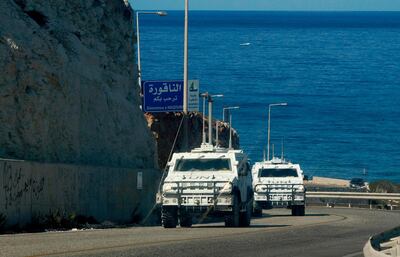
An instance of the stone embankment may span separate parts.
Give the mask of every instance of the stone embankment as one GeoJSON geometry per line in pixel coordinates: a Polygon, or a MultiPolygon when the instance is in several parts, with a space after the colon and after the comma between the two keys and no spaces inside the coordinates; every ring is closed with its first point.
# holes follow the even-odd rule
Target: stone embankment
{"type": "Polygon", "coordinates": [[[0,153],[2,157],[45,162],[139,168],[154,168],[155,145],[139,106],[140,101],[136,83],[137,71],[135,61],[134,11],[121,0],[112,1],[100,0],[68,0],[52,1],[30,0],[1,0],[0,5],[0,153]]]}
{"type": "Polygon", "coordinates": [[[53,1],[31,0],[0,0],[0,157],[5,159],[0,160],[0,226],[22,226],[44,217],[51,217],[60,212],[63,216],[76,215],[92,217],[98,221],[129,222],[144,217],[153,206],[155,192],[160,173],[157,169],[155,141],[139,107],[140,101],[136,83],[137,75],[135,56],[134,13],[126,0],[65,0],[53,1]]]}
{"type": "MultiPolygon", "coordinates": [[[[184,150],[183,139],[184,139],[183,128],[183,123],[179,134],[178,131],[182,118],[182,114],[178,113],[167,113],[153,114],[147,113],[145,115],[148,125],[156,140],[158,152],[158,164],[160,168],[164,168],[167,162],[175,139],[178,133],[177,140],[174,150],[176,152],[180,152],[184,150]]],[[[191,149],[201,146],[202,138],[203,115],[199,113],[189,113],[189,120],[188,128],[189,132],[189,146],[191,149]]],[[[222,122],[213,120],[212,124],[213,136],[213,143],[215,144],[216,121],[218,123],[219,133],[218,145],[222,147],[229,147],[229,124],[222,122]]],[[[232,129],[232,148],[239,149],[239,137],[236,130],[232,129]]],[[[208,143],[208,119],[206,118],[205,123],[206,139],[208,143]]]]}

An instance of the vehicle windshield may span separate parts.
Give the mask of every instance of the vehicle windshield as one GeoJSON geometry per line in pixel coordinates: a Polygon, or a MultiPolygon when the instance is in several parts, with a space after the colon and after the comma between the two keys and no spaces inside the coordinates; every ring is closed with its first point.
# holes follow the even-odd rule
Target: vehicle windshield
{"type": "Polygon", "coordinates": [[[260,169],[259,172],[259,177],[298,177],[296,169],[289,169],[291,168],[283,169],[278,169],[272,168],[274,169],[260,169]]]}
{"type": "Polygon", "coordinates": [[[230,159],[181,159],[179,160],[178,160],[175,166],[175,171],[229,171],[231,170],[230,159]]]}

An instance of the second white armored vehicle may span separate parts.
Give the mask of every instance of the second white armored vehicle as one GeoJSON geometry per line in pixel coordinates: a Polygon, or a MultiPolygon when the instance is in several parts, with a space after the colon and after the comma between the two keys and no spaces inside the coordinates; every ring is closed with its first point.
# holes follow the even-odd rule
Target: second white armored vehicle
{"type": "Polygon", "coordinates": [[[254,208],[253,212],[255,216],[260,216],[262,213],[262,209],[267,209],[275,207],[287,207],[291,209],[293,216],[305,216],[305,189],[303,179],[304,176],[299,164],[294,164],[279,158],[273,158],[272,160],[254,163],[252,170],[254,194],[254,208]]]}
{"type": "Polygon", "coordinates": [[[252,180],[251,169],[246,155],[240,150],[234,150],[214,147],[210,144],[203,144],[200,148],[192,150],[191,152],[177,153],[173,154],[172,158],[168,165],[169,166],[168,173],[163,183],[162,190],[162,223],[165,228],[175,228],[179,221],[180,227],[191,227],[194,216],[204,216],[209,215],[225,218],[225,226],[232,227],[249,226],[252,212],[253,200],[252,180]]]}

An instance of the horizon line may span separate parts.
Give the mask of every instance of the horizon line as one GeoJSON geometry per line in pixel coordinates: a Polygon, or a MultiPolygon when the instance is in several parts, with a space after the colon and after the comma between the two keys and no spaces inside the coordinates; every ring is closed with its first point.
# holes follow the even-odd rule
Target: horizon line
{"type": "MultiPolygon", "coordinates": [[[[188,11],[212,11],[219,12],[217,11],[232,12],[400,12],[400,8],[399,10],[309,10],[303,9],[305,10],[289,10],[285,9],[269,10],[257,10],[247,9],[243,10],[229,9],[192,9],[188,11]]],[[[162,9],[164,8],[156,9],[138,9],[131,5],[134,10],[143,11],[155,11],[159,10],[172,11],[184,11],[184,9],[162,9]]]]}

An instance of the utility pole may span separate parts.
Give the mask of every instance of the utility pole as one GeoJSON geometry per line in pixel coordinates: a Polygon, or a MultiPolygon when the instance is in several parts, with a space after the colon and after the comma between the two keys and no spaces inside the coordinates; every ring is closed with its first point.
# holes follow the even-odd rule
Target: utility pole
{"type": "Polygon", "coordinates": [[[184,121],[183,128],[183,145],[184,151],[189,151],[190,149],[189,145],[188,132],[189,127],[188,106],[188,13],[189,5],[188,0],[185,0],[185,11],[184,32],[184,81],[183,96],[183,112],[184,118],[183,116],[184,121]]]}
{"type": "Polygon", "coordinates": [[[203,99],[203,115],[202,120],[203,118],[202,127],[202,144],[205,144],[206,142],[206,138],[205,125],[205,121],[206,105],[206,100],[208,97],[208,92],[205,93],[200,95],[203,99]]]}
{"type": "MultiPolygon", "coordinates": [[[[213,104],[213,98],[217,98],[222,97],[224,96],[221,94],[215,95],[211,95],[207,92],[200,95],[203,97],[203,116],[206,116],[205,115],[205,101],[207,98],[208,104],[208,142],[211,146],[212,144],[212,132],[213,128],[212,124],[213,104]]],[[[205,143],[206,141],[205,124],[204,117],[203,118],[203,141],[201,142],[205,143]]],[[[218,124],[216,124],[216,128],[218,132],[218,124]]]]}
{"type": "Polygon", "coordinates": [[[142,75],[141,60],[140,35],[140,29],[139,16],[142,15],[151,15],[166,16],[168,15],[167,12],[163,11],[151,12],[142,11],[138,11],[137,13],[136,11],[136,31],[137,51],[137,57],[138,77],[138,85],[141,90],[142,75]]]}
{"type": "Polygon", "coordinates": [[[229,117],[229,149],[232,149],[232,114],[230,114],[229,117]]]}
{"type": "Polygon", "coordinates": [[[225,115],[226,113],[229,118],[230,110],[236,109],[240,109],[240,107],[238,106],[234,106],[232,107],[223,107],[223,116],[222,121],[225,122],[226,122],[225,119],[226,118],[225,115]]]}
{"type": "Polygon", "coordinates": [[[213,101],[211,97],[210,96],[208,101],[209,107],[208,106],[209,121],[208,127],[209,139],[209,144],[212,145],[212,129],[213,131],[212,124],[212,106],[213,101]]]}
{"type": "Polygon", "coordinates": [[[183,111],[186,116],[188,112],[188,11],[189,5],[188,0],[185,0],[185,15],[184,34],[184,79],[183,106],[183,111]]]}
{"type": "Polygon", "coordinates": [[[289,104],[285,103],[275,103],[273,104],[269,104],[268,117],[268,132],[267,138],[268,136],[267,149],[267,161],[271,160],[270,159],[270,131],[271,113],[271,107],[278,106],[286,106],[289,104]]]}

